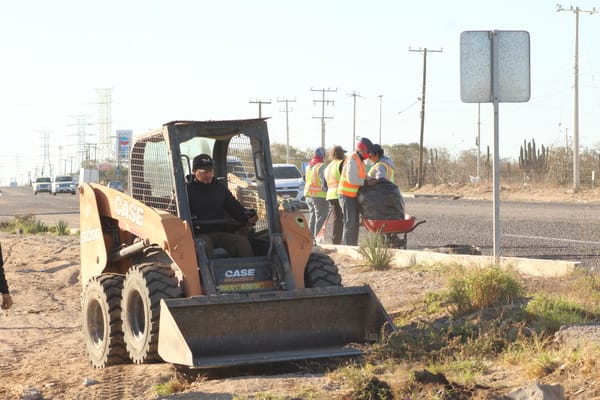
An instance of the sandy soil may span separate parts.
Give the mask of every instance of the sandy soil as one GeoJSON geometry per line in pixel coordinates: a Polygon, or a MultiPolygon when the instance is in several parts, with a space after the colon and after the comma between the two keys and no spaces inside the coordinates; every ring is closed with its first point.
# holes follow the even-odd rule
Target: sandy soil
{"type": "MultiPolygon", "coordinates": [[[[172,380],[176,375],[175,367],[164,363],[145,365],[123,365],[97,370],[92,367],[85,352],[81,330],[81,284],[79,280],[79,245],[77,236],[63,237],[48,235],[20,235],[0,232],[0,238],[5,257],[5,268],[14,303],[13,309],[0,312],[0,399],[157,399],[156,385],[172,380]]],[[[297,396],[304,391],[323,394],[324,398],[339,398],[350,389],[338,381],[334,381],[320,368],[302,368],[295,371],[279,374],[272,370],[259,373],[233,372],[220,376],[203,376],[187,386],[183,392],[167,398],[219,400],[264,393],[275,395],[293,394],[297,396]]],[[[385,271],[367,271],[357,266],[354,260],[334,254],[345,285],[370,284],[391,316],[399,314],[428,291],[433,291],[444,286],[445,280],[435,272],[413,271],[398,267],[385,271]]],[[[489,375],[487,385],[495,390],[504,393],[529,382],[524,381],[518,369],[498,370],[489,375]]],[[[562,380],[572,393],[578,390],[578,383],[569,375],[562,380]]],[[[584,399],[592,390],[595,384],[591,383],[577,395],[570,398],[584,399]]],[[[492,392],[484,390],[479,398],[485,398],[492,392]]],[[[593,192],[588,196],[598,198],[598,192],[593,192]]],[[[559,376],[551,378],[561,381],[559,376]]]]}
{"type": "MultiPolygon", "coordinates": [[[[92,367],[85,352],[81,330],[81,284],[79,280],[79,255],[78,236],[60,237],[49,235],[21,235],[0,233],[5,260],[5,268],[14,303],[13,308],[0,314],[0,399],[18,399],[25,394],[32,399],[146,399],[159,398],[154,387],[175,377],[176,370],[169,364],[123,365],[97,370],[92,367]]],[[[198,380],[182,394],[171,398],[192,399],[232,399],[234,395],[249,395],[259,392],[282,393],[299,393],[303,387],[328,393],[343,393],[346,389],[328,380],[322,368],[310,369],[280,375],[270,371],[248,376],[246,372],[232,372],[223,377],[198,380]]],[[[415,273],[399,268],[383,271],[367,271],[356,265],[356,261],[334,253],[334,257],[340,267],[345,285],[370,284],[392,317],[409,304],[411,300],[444,284],[435,273],[415,273]]]]}

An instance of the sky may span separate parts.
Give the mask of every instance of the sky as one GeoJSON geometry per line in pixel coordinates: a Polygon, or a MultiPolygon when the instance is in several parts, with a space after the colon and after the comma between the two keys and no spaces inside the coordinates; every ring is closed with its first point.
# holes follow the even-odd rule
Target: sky
{"type": "MultiPolygon", "coordinates": [[[[310,150],[321,144],[322,89],[325,89],[325,147],[339,144],[347,148],[353,146],[355,134],[386,145],[420,142],[424,52],[427,48],[425,107],[423,142],[427,148],[444,148],[456,156],[466,150],[475,150],[479,125],[482,152],[493,151],[494,117],[493,105],[461,102],[460,36],[463,31],[520,30],[530,32],[530,101],[498,104],[499,157],[516,159],[524,139],[548,146],[572,145],[574,121],[575,12],[557,12],[557,1],[424,0],[412,2],[397,0],[310,0],[296,1],[274,0],[153,0],[137,1],[24,0],[0,4],[0,129],[0,186],[14,179],[23,184],[41,170],[47,136],[49,157],[56,174],[77,169],[80,134],[79,118],[85,118],[85,143],[98,142],[98,89],[111,89],[111,130],[131,129],[134,136],[173,120],[205,120],[258,118],[260,100],[262,117],[268,117],[271,141],[310,150]]],[[[579,14],[579,146],[597,149],[600,145],[600,48],[595,41],[600,35],[600,14],[579,14]]],[[[600,10],[600,1],[582,0],[562,6],[600,10]]]]}

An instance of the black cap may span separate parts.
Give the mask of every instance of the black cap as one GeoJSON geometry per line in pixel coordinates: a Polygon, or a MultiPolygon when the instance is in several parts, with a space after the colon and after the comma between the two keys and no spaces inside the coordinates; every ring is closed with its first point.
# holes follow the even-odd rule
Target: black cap
{"type": "Polygon", "coordinates": [[[207,154],[201,154],[193,158],[193,170],[203,170],[208,168],[208,167],[212,168],[213,164],[213,161],[211,157],[207,154]]]}
{"type": "Polygon", "coordinates": [[[373,154],[379,155],[380,156],[384,154],[382,147],[378,144],[373,144],[372,148],[373,150],[373,154]]]}

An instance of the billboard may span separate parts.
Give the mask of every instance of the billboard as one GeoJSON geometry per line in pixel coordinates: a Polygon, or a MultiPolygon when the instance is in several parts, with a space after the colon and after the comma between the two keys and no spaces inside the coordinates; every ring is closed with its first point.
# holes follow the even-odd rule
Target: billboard
{"type": "Polygon", "coordinates": [[[117,144],[116,142],[117,150],[116,152],[117,156],[117,160],[119,164],[124,163],[129,163],[129,155],[131,147],[132,137],[132,130],[117,130],[116,133],[117,144]]]}

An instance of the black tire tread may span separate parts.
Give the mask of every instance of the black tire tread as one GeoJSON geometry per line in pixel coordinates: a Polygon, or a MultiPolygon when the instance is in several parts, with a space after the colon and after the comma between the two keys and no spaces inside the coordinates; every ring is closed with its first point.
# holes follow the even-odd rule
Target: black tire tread
{"type": "Polygon", "coordinates": [[[342,279],[334,260],[328,255],[321,253],[311,253],[305,269],[305,286],[310,288],[319,287],[342,286],[342,279]]]}
{"type": "MultiPolygon", "coordinates": [[[[84,308],[87,303],[87,297],[91,291],[100,290],[104,293],[104,305],[107,311],[109,321],[107,351],[99,358],[88,351],[92,363],[95,368],[103,368],[107,366],[119,364],[128,363],[129,359],[126,349],[123,336],[121,316],[121,300],[124,276],[115,274],[105,274],[94,278],[89,282],[84,293],[84,308]]],[[[87,347],[91,339],[88,335],[85,325],[83,330],[87,347]]],[[[87,325],[87,319],[82,322],[87,325]]]]}
{"type": "Polygon", "coordinates": [[[126,276],[126,280],[135,275],[135,279],[142,279],[149,295],[150,313],[149,339],[145,351],[139,354],[129,348],[127,337],[128,333],[125,329],[125,343],[129,356],[134,363],[139,364],[160,361],[161,359],[158,353],[158,337],[160,313],[160,299],[165,299],[182,297],[182,290],[176,277],[174,272],[169,265],[157,263],[142,263],[133,267],[126,276]]]}

